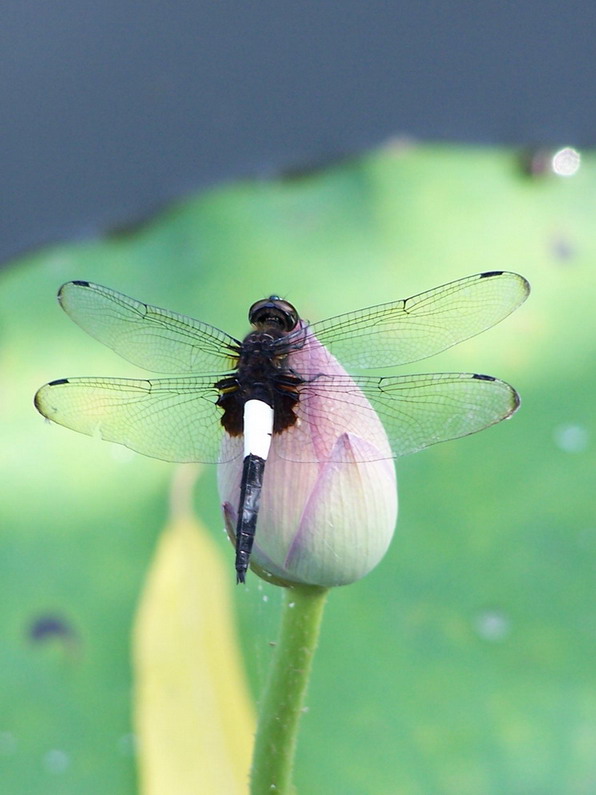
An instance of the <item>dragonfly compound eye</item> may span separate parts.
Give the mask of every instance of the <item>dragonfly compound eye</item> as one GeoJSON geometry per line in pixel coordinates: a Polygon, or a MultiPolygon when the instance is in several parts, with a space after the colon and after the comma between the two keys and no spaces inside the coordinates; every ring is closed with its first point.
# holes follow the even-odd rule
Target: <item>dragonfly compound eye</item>
{"type": "Polygon", "coordinates": [[[297,325],[299,318],[297,311],[290,303],[281,299],[276,296],[270,296],[269,298],[261,300],[252,305],[249,311],[249,322],[254,326],[262,328],[269,325],[274,325],[286,332],[292,331],[297,325]]]}

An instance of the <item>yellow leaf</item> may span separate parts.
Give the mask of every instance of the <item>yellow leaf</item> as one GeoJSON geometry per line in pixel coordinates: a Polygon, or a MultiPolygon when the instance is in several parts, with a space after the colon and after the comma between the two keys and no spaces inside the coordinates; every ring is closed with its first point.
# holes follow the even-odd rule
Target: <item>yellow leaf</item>
{"type": "Polygon", "coordinates": [[[134,635],[135,699],[135,727],[139,745],[140,792],[145,795],[246,795],[255,727],[254,713],[244,676],[233,622],[230,592],[230,569],[221,562],[218,549],[192,514],[190,495],[199,469],[193,466],[179,467],[172,489],[172,516],[159,542],[139,606],[134,635]]]}

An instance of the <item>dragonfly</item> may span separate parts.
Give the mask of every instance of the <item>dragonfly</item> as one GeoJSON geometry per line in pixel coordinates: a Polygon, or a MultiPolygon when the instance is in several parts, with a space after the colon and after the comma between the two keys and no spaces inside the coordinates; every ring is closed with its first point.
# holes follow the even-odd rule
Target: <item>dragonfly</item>
{"type": "Polygon", "coordinates": [[[242,455],[242,475],[235,533],[237,583],[245,582],[257,526],[263,477],[272,439],[283,436],[292,442],[282,445],[280,455],[296,462],[324,460],[332,456],[333,443],[343,432],[359,432],[359,419],[369,411],[380,418],[385,439],[371,446],[371,458],[396,457],[412,453],[436,443],[472,434],[513,415],[521,401],[514,387],[492,376],[476,373],[435,373],[407,375],[348,374],[348,370],[379,370],[421,360],[438,353],[495,325],[517,308],[530,293],[527,279],[510,271],[489,271],[460,279],[407,298],[354,311],[314,323],[305,322],[290,303],[274,294],[251,305],[248,318],[252,329],[242,341],[209,324],[134,299],[106,287],[86,281],[68,281],[58,292],[60,306],[83,330],[133,364],[170,377],[152,379],[91,377],[63,378],[46,383],[35,395],[35,406],[44,417],[73,430],[121,444],[147,456],[168,461],[221,463],[242,455]],[[322,346],[342,366],[327,373],[316,357],[322,346]],[[226,443],[240,438],[242,445],[226,443]]]}

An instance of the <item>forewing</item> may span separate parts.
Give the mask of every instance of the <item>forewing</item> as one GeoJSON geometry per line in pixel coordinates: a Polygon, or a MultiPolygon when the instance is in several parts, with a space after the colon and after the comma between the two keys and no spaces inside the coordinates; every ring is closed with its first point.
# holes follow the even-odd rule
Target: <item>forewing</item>
{"type": "Polygon", "coordinates": [[[217,328],[185,316],[163,309],[148,305],[105,287],[84,281],[73,281],[63,285],[58,294],[59,302],[67,314],[85,331],[129,361],[148,370],[167,373],[215,373],[232,369],[234,365],[237,340],[217,328]]]}
{"type": "MultiPolygon", "coordinates": [[[[382,422],[394,457],[410,454],[436,443],[472,434],[511,416],[519,406],[519,396],[509,384],[489,376],[467,373],[439,373],[379,378],[369,377],[320,377],[307,386],[301,394],[300,407],[302,422],[315,423],[317,435],[337,436],[346,431],[358,434],[358,425],[368,429],[367,412],[375,411],[382,422]],[[350,409],[348,423],[344,420],[346,406],[350,409]],[[363,406],[363,395],[369,403],[363,406]]],[[[378,445],[377,439],[369,439],[373,444],[378,445]]],[[[297,434],[305,435],[302,427],[297,434]]],[[[300,448],[294,456],[300,458],[300,448]]]]}
{"type": "Polygon", "coordinates": [[[221,460],[220,447],[223,431],[220,421],[222,411],[215,403],[219,394],[211,379],[195,377],[151,380],[92,378],[61,379],[45,385],[35,395],[35,404],[40,413],[52,421],[85,434],[121,444],[145,455],[167,461],[216,463],[221,460]]]}
{"type": "MultiPolygon", "coordinates": [[[[404,300],[388,303],[342,315],[312,324],[309,331],[348,368],[379,368],[403,364],[423,359],[444,350],[493,326],[515,310],[529,295],[529,284],[522,276],[509,272],[487,272],[452,282],[404,300]]],[[[298,345],[300,332],[296,332],[296,339],[298,345]]]]}

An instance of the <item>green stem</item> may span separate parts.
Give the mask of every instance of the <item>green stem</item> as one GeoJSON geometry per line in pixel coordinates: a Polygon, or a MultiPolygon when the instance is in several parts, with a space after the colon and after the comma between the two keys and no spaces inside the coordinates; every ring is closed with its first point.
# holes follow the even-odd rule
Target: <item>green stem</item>
{"type": "Polygon", "coordinates": [[[310,674],[312,661],[317,644],[324,605],[328,590],[304,585],[285,589],[281,626],[269,676],[261,704],[251,775],[251,795],[264,795],[269,792],[278,795],[286,795],[291,792],[291,780],[297,739],[298,727],[310,674]]]}

